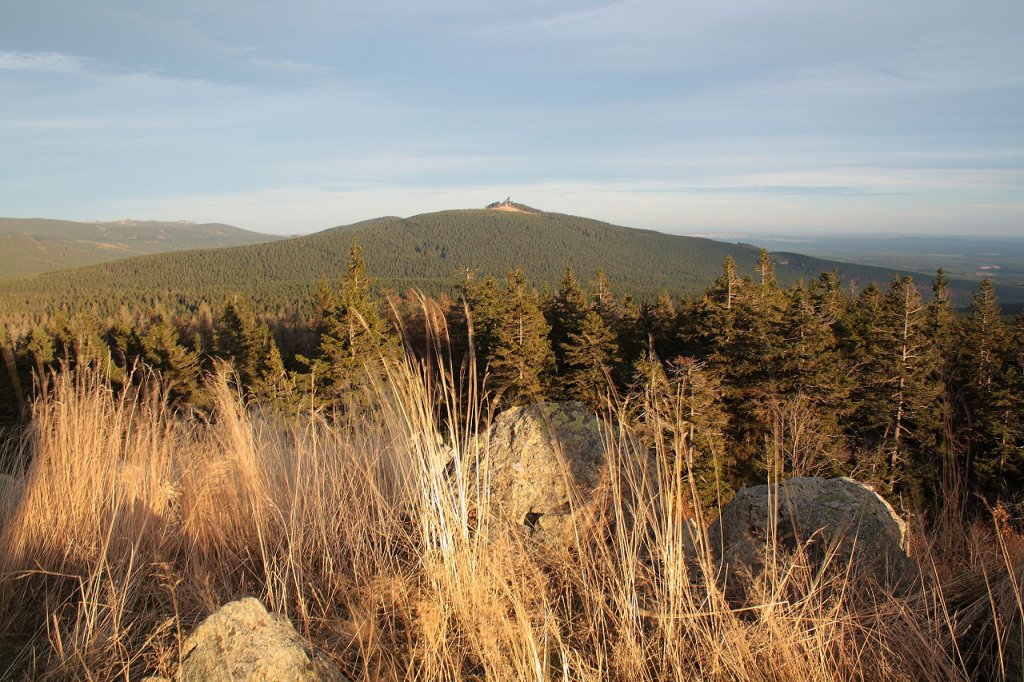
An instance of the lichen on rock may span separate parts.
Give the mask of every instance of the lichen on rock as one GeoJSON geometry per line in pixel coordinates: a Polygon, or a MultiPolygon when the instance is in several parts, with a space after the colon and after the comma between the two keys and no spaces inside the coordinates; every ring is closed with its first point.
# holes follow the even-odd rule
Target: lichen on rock
{"type": "Polygon", "coordinates": [[[239,680],[269,682],[345,682],[345,677],[322,655],[301,638],[287,619],[270,614],[258,600],[252,597],[228,603],[212,614],[184,641],[181,651],[180,682],[226,682],[239,680]]]}
{"type": "Polygon", "coordinates": [[[741,489],[709,529],[709,541],[727,579],[734,581],[755,578],[763,573],[766,559],[774,553],[788,553],[800,549],[820,568],[828,564],[842,570],[851,562],[854,571],[889,586],[905,584],[913,574],[913,565],[908,555],[906,525],[892,507],[869,486],[849,478],[798,477],[776,484],[741,489]]]}
{"type": "Polygon", "coordinates": [[[575,522],[584,513],[592,511],[596,503],[595,492],[605,479],[607,468],[606,452],[595,416],[580,402],[540,403],[527,407],[511,408],[498,416],[481,440],[482,461],[489,483],[489,508],[494,515],[544,544],[566,546],[574,539],[575,522]]]}

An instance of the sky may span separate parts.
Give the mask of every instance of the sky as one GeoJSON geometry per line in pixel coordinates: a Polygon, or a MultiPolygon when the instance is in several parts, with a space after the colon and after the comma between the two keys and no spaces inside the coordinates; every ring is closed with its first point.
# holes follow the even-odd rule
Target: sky
{"type": "Polygon", "coordinates": [[[1024,235],[1024,8],[1022,0],[624,0],[610,3],[585,0],[290,0],[0,0],[0,215],[85,220],[152,219],[224,222],[264,232],[298,234],[375,217],[481,206],[506,197],[539,208],[687,235],[732,232],[875,232],[1024,235]]]}

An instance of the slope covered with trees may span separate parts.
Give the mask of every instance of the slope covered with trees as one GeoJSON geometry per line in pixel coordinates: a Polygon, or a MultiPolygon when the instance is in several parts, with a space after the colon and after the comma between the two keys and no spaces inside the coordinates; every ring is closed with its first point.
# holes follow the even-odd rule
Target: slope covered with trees
{"type": "MultiPolygon", "coordinates": [[[[367,265],[383,287],[416,287],[432,293],[455,290],[470,274],[502,276],[513,267],[522,267],[524,275],[539,288],[556,289],[567,264],[581,272],[603,271],[623,290],[640,300],[651,300],[663,289],[675,294],[695,294],[715,280],[723,260],[730,256],[741,271],[751,271],[758,261],[758,251],[749,246],[617,226],[590,219],[554,213],[524,213],[489,210],[459,210],[425,214],[409,218],[385,217],[277,242],[228,249],[198,250],[148,256],[0,284],[0,308],[37,311],[69,306],[87,307],[104,316],[138,300],[158,298],[167,306],[178,300],[219,300],[232,291],[244,292],[257,308],[272,309],[310,298],[318,280],[342,274],[352,241],[360,242],[367,265]]],[[[808,281],[824,271],[835,271],[844,285],[889,282],[892,270],[822,260],[796,254],[778,253],[774,254],[779,282],[786,286],[803,279],[808,281]]],[[[967,304],[976,282],[952,281],[951,294],[960,304],[967,304]]],[[[1024,290],[1009,287],[998,292],[1004,302],[1024,301],[1024,290]]]]}
{"type": "Polygon", "coordinates": [[[223,224],[197,224],[189,222],[141,221],[129,220],[89,223],[44,219],[0,218],[0,278],[27,276],[57,270],[86,266],[141,255],[204,248],[218,248],[274,241],[282,237],[254,232],[223,224]]]}
{"type": "Polygon", "coordinates": [[[967,315],[954,312],[945,275],[939,271],[927,301],[912,277],[902,276],[850,293],[834,272],[783,286],[768,251],[759,252],[752,272],[742,270],[729,255],[713,284],[694,296],[677,297],[665,290],[649,302],[639,302],[601,269],[581,281],[572,267],[564,269],[558,289],[542,292],[519,266],[500,277],[468,277],[460,287],[460,301],[443,295],[426,306],[417,296],[379,295],[362,248],[353,242],[337,282],[322,282],[305,315],[256,315],[242,294],[232,293],[214,307],[202,302],[188,315],[169,314],[161,305],[133,314],[125,310],[107,323],[87,314],[56,315],[35,326],[6,325],[2,408],[9,422],[24,413],[33,390],[46,392],[47,368],[62,365],[99,367],[116,387],[127,382],[134,364],[142,362],[165,376],[169,398],[182,408],[205,409],[199,376],[224,361],[234,365],[240,387],[257,399],[279,405],[315,405],[344,410],[367,401],[361,390],[368,376],[385,377],[387,364],[401,357],[402,344],[416,357],[429,358],[440,345],[454,368],[473,358],[486,378],[479,390],[493,394],[496,405],[527,404],[545,399],[580,400],[596,409],[623,397],[655,424],[660,411],[684,407],[692,413],[692,431],[679,441],[701,445],[687,455],[697,463],[695,486],[709,500],[763,479],[781,463],[795,474],[856,475],[914,506],[930,506],[951,477],[985,499],[1015,498],[1024,483],[1023,317],[1007,322],[990,282],[980,284],[967,315]],[[443,340],[427,327],[446,329],[443,340]]]}

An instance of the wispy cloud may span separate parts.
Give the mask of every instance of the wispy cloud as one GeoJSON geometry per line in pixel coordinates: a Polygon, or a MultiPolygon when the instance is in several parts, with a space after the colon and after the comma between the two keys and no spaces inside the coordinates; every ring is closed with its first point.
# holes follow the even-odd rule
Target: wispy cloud
{"type": "Polygon", "coordinates": [[[53,52],[0,52],[0,70],[40,72],[75,72],[83,70],[86,60],[77,56],[53,52]]]}
{"type": "Polygon", "coordinates": [[[247,57],[246,62],[258,68],[287,74],[321,78],[330,78],[336,75],[333,69],[324,66],[298,61],[286,59],[276,59],[257,57],[247,57]]]}
{"type": "Polygon", "coordinates": [[[782,185],[745,185],[743,186],[684,186],[640,188],[628,190],[634,192],[641,192],[707,195],[760,195],[793,196],[867,197],[878,196],[892,196],[906,193],[844,186],[782,185]]]}

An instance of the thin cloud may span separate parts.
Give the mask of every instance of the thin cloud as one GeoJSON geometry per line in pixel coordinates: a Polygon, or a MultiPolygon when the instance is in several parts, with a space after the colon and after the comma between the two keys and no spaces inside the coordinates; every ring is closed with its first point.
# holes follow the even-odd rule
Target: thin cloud
{"type": "Polygon", "coordinates": [[[648,192],[653,193],[744,195],[808,196],[859,197],[888,196],[896,196],[907,193],[901,192],[874,190],[863,188],[844,186],[782,185],[747,185],[745,186],[691,186],[661,187],[641,189],[630,189],[629,192],[648,192]]]}
{"type": "Polygon", "coordinates": [[[39,72],[56,72],[65,73],[83,71],[87,60],[76,56],[54,52],[0,52],[0,70],[39,72]]]}

